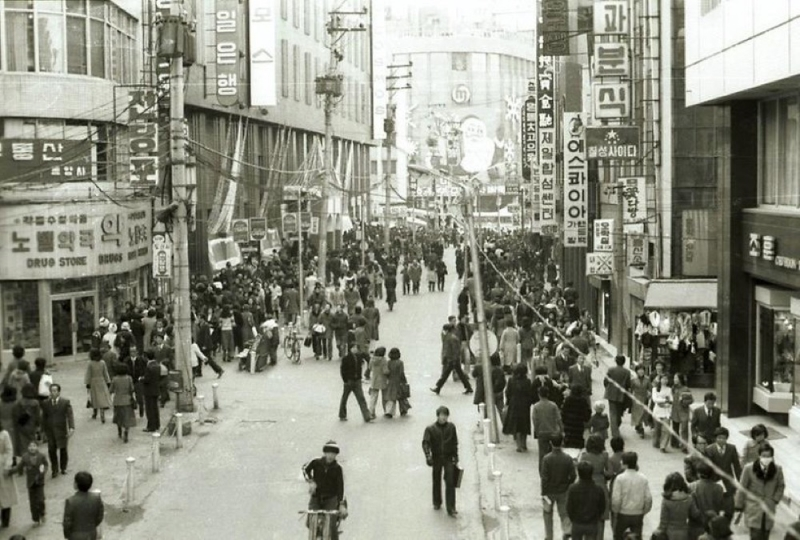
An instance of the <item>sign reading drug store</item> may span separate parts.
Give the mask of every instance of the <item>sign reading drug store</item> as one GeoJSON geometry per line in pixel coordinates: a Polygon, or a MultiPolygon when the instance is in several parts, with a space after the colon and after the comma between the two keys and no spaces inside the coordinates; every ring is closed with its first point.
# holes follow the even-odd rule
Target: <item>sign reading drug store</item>
{"type": "Polygon", "coordinates": [[[109,202],[25,205],[7,207],[0,215],[0,273],[8,279],[21,280],[59,279],[106,275],[130,271],[151,263],[151,211],[149,203],[126,203],[125,208],[109,202]]]}

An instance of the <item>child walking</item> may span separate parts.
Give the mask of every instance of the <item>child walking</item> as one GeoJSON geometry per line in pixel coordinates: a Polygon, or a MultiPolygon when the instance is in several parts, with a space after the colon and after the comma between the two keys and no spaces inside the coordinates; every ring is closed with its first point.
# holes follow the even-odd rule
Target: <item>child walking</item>
{"type": "Polygon", "coordinates": [[[48,461],[44,454],[39,451],[36,441],[31,441],[28,446],[27,451],[21,458],[16,466],[12,471],[16,472],[21,475],[24,471],[26,474],[26,483],[28,491],[31,516],[35,527],[45,522],[45,498],[44,487],[46,474],[48,467],[48,461]]]}

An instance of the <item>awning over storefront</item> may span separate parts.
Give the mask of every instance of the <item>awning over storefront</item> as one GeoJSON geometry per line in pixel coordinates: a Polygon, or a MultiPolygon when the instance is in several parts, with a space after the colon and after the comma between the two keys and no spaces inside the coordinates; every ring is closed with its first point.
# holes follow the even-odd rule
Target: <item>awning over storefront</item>
{"type": "Polygon", "coordinates": [[[707,280],[655,280],[651,281],[647,290],[644,306],[647,309],[717,309],[717,280],[712,278],[707,280]]]}

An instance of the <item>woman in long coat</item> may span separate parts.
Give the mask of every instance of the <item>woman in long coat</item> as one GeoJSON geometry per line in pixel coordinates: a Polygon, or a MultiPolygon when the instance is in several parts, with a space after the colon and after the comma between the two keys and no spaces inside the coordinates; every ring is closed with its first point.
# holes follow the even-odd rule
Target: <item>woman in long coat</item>
{"type": "Polygon", "coordinates": [[[507,408],[502,432],[507,435],[513,435],[515,439],[517,452],[523,452],[527,450],[527,436],[531,434],[531,422],[532,388],[531,383],[527,376],[527,365],[520,363],[514,367],[513,374],[508,382],[505,391],[507,408]]]}
{"type": "Polygon", "coordinates": [[[126,444],[128,440],[129,429],[136,426],[134,387],[133,379],[129,374],[128,366],[123,364],[118,369],[117,373],[111,383],[110,387],[110,391],[113,395],[113,401],[114,411],[113,422],[117,425],[118,431],[118,437],[123,439],[126,444]]]}
{"type": "Polygon", "coordinates": [[[365,307],[362,312],[362,314],[367,321],[366,330],[371,341],[375,341],[379,340],[379,336],[380,314],[379,310],[375,307],[375,303],[373,299],[368,299],[365,307]]]}
{"type": "Polygon", "coordinates": [[[16,441],[14,443],[16,456],[20,456],[24,454],[30,442],[35,440],[36,434],[41,424],[41,407],[38,397],[38,393],[31,383],[22,388],[22,399],[17,402],[13,409],[13,421],[15,428],[16,441]]]}
{"type": "Polygon", "coordinates": [[[111,398],[108,387],[111,381],[105,361],[103,361],[99,350],[93,349],[90,353],[90,360],[85,375],[85,383],[89,392],[89,397],[93,411],[92,420],[97,417],[98,409],[100,412],[101,422],[105,424],[105,410],[111,408],[111,398]]]}
{"type": "Polygon", "coordinates": [[[564,427],[564,442],[563,446],[566,448],[576,448],[580,449],[584,448],[584,434],[585,426],[591,416],[592,412],[584,393],[583,387],[574,384],[570,389],[569,394],[564,400],[562,407],[562,420],[564,427]]]}
{"type": "Polygon", "coordinates": [[[375,351],[369,363],[370,376],[369,399],[368,405],[372,419],[376,419],[376,410],[379,394],[382,395],[382,404],[385,417],[391,418],[392,414],[387,411],[387,405],[386,394],[388,382],[388,364],[385,356],[386,352],[385,347],[378,347],[375,351]]]}
{"type": "MultiPolygon", "coordinates": [[[[17,402],[17,391],[15,386],[5,386],[0,395],[0,425],[8,434],[13,446],[16,442],[17,438],[16,433],[16,424],[14,421],[14,412],[17,402]]],[[[27,449],[19,449],[20,454],[27,449]]],[[[3,470],[0,470],[1,475],[3,470]]]]}
{"type": "Polygon", "coordinates": [[[401,416],[405,416],[411,407],[408,401],[408,396],[404,395],[403,387],[407,384],[407,380],[404,370],[404,366],[399,349],[393,348],[389,351],[388,374],[388,382],[385,393],[386,406],[387,413],[394,415],[396,402],[399,403],[400,412],[401,416]]]}
{"type": "Polygon", "coordinates": [[[518,361],[517,347],[519,342],[519,334],[512,321],[508,321],[506,326],[500,335],[499,346],[503,361],[503,364],[507,370],[511,369],[518,361]]]}
{"type": "Polygon", "coordinates": [[[0,426],[0,510],[0,524],[6,529],[9,525],[11,514],[11,508],[18,503],[18,499],[16,481],[16,475],[12,475],[8,474],[13,465],[14,453],[12,441],[8,432],[4,426],[0,426]]]}
{"type": "Polygon", "coordinates": [[[782,499],[785,487],[784,477],[782,468],[774,463],[774,450],[768,442],[764,442],[759,449],[759,459],[745,466],[740,479],[741,488],[737,492],[735,496],[735,508],[743,511],[745,525],[750,529],[751,538],[768,538],[774,522],[771,516],[765,513],[761,506],[764,502],[774,515],[777,506],[782,499]]]}
{"type": "Polygon", "coordinates": [[[640,437],[645,438],[644,425],[646,422],[648,414],[644,406],[649,402],[651,391],[651,383],[649,378],[645,374],[645,368],[643,364],[638,364],[635,369],[635,376],[631,378],[631,392],[635,398],[632,403],[631,414],[631,423],[640,437]]]}

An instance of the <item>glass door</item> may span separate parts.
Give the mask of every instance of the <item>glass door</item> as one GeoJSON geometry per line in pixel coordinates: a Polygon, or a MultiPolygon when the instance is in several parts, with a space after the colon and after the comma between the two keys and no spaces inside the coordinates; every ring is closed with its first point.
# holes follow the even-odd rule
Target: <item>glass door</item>
{"type": "Polygon", "coordinates": [[[75,345],[73,341],[73,310],[71,298],[52,299],[52,331],[53,353],[54,357],[72,357],[75,353],[75,345]]]}
{"type": "Polygon", "coordinates": [[[79,294],[66,297],[56,297],[52,299],[52,329],[53,353],[55,357],[68,358],[89,352],[91,345],[91,337],[94,330],[96,315],[96,298],[95,293],[89,294],[79,294]]]}
{"type": "Polygon", "coordinates": [[[91,295],[79,296],[72,299],[73,305],[76,351],[78,353],[88,353],[91,347],[92,337],[95,327],[95,322],[97,318],[95,297],[92,293],[91,295]]]}

